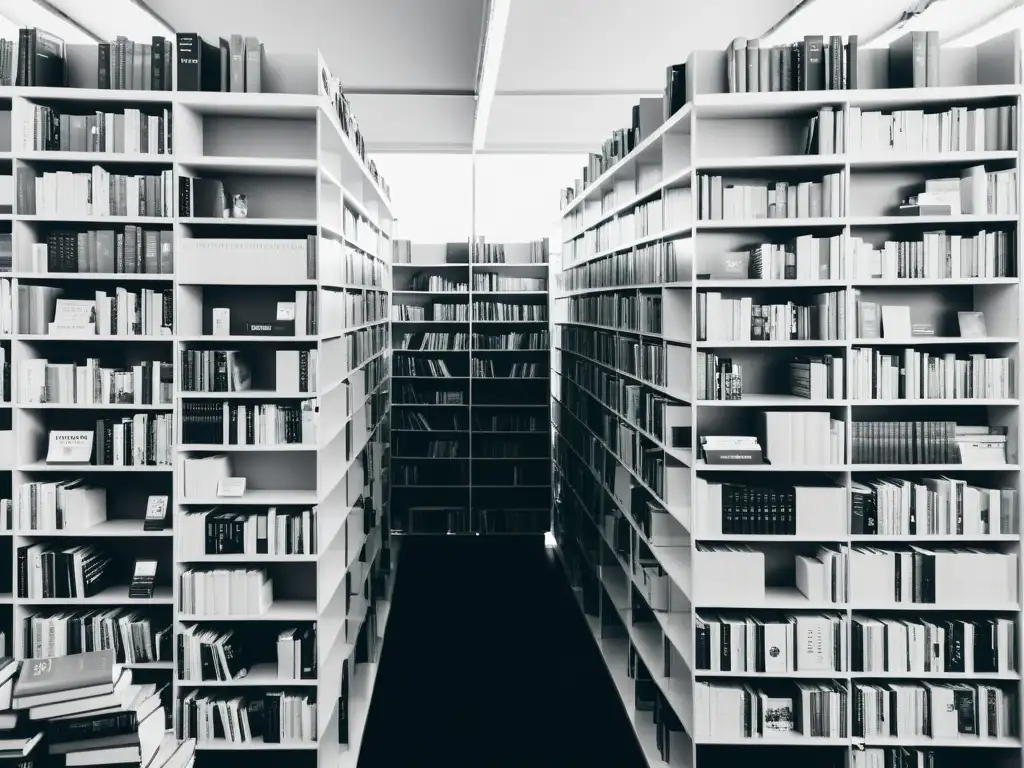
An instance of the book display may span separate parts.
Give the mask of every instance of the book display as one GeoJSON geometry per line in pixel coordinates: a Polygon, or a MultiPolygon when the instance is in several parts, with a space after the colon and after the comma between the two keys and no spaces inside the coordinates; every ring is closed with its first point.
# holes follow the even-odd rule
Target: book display
{"type": "Polygon", "coordinates": [[[972,49],[933,49],[927,34],[914,32],[887,49],[857,50],[857,40],[811,38],[789,47],[734,43],[727,52],[698,52],[670,71],[666,98],[636,108],[633,128],[615,134],[563,196],[562,299],[554,335],[555,531],[557,550],[650,765],[706,768],[754,761],[833,768],[980,764],[1020,768],[1020,719],[1020,306],[1020,43],[1015,31],[972,49]]]}
{"type": "Polygon", "coordinates": [[[0,211],[0,395],[0,522],[11,547],[0,549],[7,580],[0,579],[0,654],[37,662],[107,648],[129,684],[162,690],[161,725],[193,741],[199,766],[241,751],[283,750],[303,764],[356,765],[389,605],[395,549],[390,539],[388,471],[390,391],[389,321],[391,256],[389,195],[366,151],[348,102],[317,52],[278,59],[255,41],[241,47],[252,70],[241,88],[184,89],[173,84],[221,66],[219,56],[201,63],[180,55],[181,39],[148,45],[123,40],[103,46],[61,46],[60,78],[53,63],[24,82],[0,87],[0,118],[12,145],[0,148],[0,171],[15,194],[0,211]],[[126,61],[147,73],[159,60],[160,73],[125,79],[126,61]]]}
{"type": "Polygon", "coordinates": [[[391,324],[395,382],[392,423],[393,442],[390,475],[393,485],[392,529],[403,534],[542,534],[550,529],[551,481],[548,256],[548,241],[494,245],[479,238],[468,243],[429,245],[395,240],[393,269],[394,281],[391,324]]]}

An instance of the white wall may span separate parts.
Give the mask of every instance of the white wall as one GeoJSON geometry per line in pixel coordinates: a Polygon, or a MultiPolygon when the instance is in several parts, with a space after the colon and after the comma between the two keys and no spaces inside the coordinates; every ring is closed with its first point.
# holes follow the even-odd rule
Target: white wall
{"type": "Polygon", "coordinates": [[[493,242],[522,242],[549,238],[555,251],[560,251],[559,190],[573,181],[587,160],[584,154],[482,154],[475,157],[469,154],[377,153],[372,156],[388,180],[398,221],[395,230],[396,237],[424,243],[460,242],[474,236],[474,171],[475,175],[475,234],[493,242]]]}

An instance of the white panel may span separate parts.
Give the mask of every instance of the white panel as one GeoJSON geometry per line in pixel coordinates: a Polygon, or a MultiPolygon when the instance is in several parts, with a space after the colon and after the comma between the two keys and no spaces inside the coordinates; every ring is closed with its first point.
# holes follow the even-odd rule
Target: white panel
{"type": "Polygon", "coordinates": [[[663,89],[666,65],[683,61],[692,49],[722,49],[736,36],[755,37],[762,34],[792,8],[792,0],[605,0],[515,0],[512,5],[498,87],[500,91],[622,91],[663,89]]]}
{"type": "Polygon", "coordinates": [[[524,242],[549,237],[554,245],[561,239],[560,210],[558,190],[576,177],[586,162],[586,154],[477,154],[476,159],[476,234],[494,242],[524,242]]]}
{"type": "Polygon", "coordinates": [[[362,132],[367,138],[370,151],[468,149],[472,144],[474,97],[450,96],[422,96],[363,94],[353,94],[350,98],[362,132]]]}
{"type": "Polygon", "coordinates": [[[549,151],[594,152],[613,130],[628,126],[631,121],[631,109],[641,95],[607,96],[497,96],[492,107],[486,146],[487,150],[549,151]]]}
{"type": "MultiPolygon", "coordinates": [[[[275,50],[297,52],[319,47],[333,73],[349,88],[428,89],[470,90],[474,88],[484,0],[286,0],[282,2],[243,0],[218,0],[214,3],[179,0],[147,0],[148,5],[178,32],[197,32],[212,39],[235,32],[259,37],[265,44],[270,57],[275,50]]],[[[99,0],[88,0],[98,9],[105,5],[99,0]]]]}
{"type": "Polygon", "coordinates": [[[392,208],[396,215],[395,238],[409,239],[419,243],[466,242],[472,235],[473,180],[472,154],[458,154],[376,153],[372,156],[378,167],[387,179],[392,191],[392,208]]]}

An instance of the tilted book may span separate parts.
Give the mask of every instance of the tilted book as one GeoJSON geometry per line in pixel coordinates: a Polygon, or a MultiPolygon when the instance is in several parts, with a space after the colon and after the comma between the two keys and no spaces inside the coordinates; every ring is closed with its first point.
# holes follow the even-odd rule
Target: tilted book
{"type": "Polygon", "coordinates": [[[104,650],[44,659],[29,659],[24,662],[15,684],[14,695],[14,706],[19,707],[19,700],[51,693],[90,688],[103,688],[108,691],[113,690],[114,683],[120,672],[120,667],[116,662],[113,648],[104,650]]]}

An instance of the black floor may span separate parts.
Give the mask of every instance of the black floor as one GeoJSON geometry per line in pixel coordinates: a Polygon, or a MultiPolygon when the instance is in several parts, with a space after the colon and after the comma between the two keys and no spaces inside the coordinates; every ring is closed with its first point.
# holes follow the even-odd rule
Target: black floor
{"type": "Polygon", "coordinates": [[[611,766],[627,768],[646,766],[622,706],[553,552],[544,549],[541,538],[438,537],[403,540],[392,608],[359,764],[360,768],[487,766],[491,768],[566,768],[570,766],[611,766]]]}

